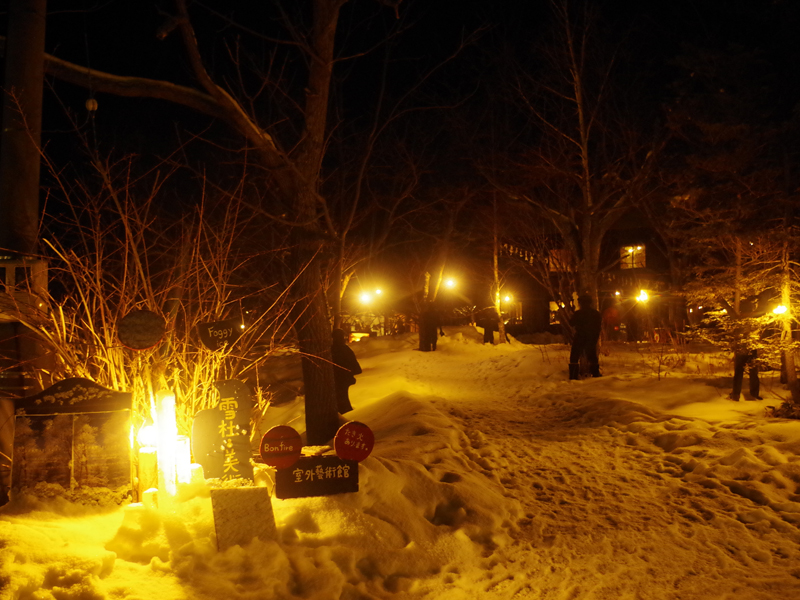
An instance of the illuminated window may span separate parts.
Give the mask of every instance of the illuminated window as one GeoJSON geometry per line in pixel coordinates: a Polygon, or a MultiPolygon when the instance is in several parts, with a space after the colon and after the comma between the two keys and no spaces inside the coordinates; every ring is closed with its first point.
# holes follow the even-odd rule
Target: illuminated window
{"type": "Polygon", "coordinates": [[[635,246],[625,246],[620,249],[620,269],[626,269],[645,268],[646,264],[646,253],[644,245],[637,245],[635,246]]]}

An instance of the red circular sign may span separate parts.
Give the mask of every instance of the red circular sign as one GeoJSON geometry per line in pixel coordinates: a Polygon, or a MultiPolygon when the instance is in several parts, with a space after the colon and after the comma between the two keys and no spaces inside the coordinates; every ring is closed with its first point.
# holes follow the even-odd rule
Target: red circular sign
{"type": "Polygon", "coordinates": [[[374,446],[374,435],[370,428],[366,425],[360,422],[353,421],[345,424],[340,427],[334,439],[334,449],[338,457],[344,460],[352,460],[360,462],[369,456],[374,446]]]}
{"type": "Polygon", "coordinates": [[[301,438],[297,431],[291,427],[286,425],[280,425],[272,428],[266,432],[262,438],[260,445],[260,454],[265,464],[280,469],[287,468],[293,465],[299,458],[301,454],[302,442],[301,438]]]}

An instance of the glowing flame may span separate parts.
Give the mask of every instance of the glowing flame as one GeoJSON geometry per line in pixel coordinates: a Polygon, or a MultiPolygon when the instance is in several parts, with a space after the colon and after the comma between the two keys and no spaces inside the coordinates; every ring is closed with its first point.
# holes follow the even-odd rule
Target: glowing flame
{"type": "Polygon", "coordinates": [[[788,308],[784,305],[780,305],[773,309],[773,313],[778,315],[787,313],[788,312],[788,308]]]}
{"type": "Polygon", "coordinates": [[[136,437],[139,447],[156,447],[159,441],[158,436],[158,428],[153,424],[148,424],[141,427],[136,437]]]}

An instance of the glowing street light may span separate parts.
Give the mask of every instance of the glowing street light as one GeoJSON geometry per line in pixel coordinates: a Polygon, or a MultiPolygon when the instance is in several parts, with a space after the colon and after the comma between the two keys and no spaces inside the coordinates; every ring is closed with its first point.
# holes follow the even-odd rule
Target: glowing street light
{"type": "Polygon", "coordinates": [[[456,287],[456,282],[453,278],[449,278],[444,281],[445,288],[446,287],[452,289],[456,287]]]}
{"type": "Polygon", "coordinates": [[[371,303],[372,299],[372,295],[368,293],[365,292],[360,295],[360,300],[363,304],[367,304],[371,303]]]}
{"type": "Polygon", "coordinates": [[[513,298],[512,296],[507,294],[503,297],[503,301],[506,302],[510,302],[514,299],[513,298]]]}
{"type": "Polygon", "coordinates": [[[649,297],[645,290],[640,290],[639,294],[636,298],[636,300],[643,303],[647,302],[649,299],[649,297]]]}

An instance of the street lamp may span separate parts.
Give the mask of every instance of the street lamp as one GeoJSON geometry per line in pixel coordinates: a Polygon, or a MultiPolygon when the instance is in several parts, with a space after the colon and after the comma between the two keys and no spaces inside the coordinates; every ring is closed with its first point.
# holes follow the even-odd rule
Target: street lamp
{"type": "Polygon", "coordinates": [[[642,290],[641,289],[639,294],[636,298],[636,300],[640,302],[645,303],[649,300],[649,297],[646,291],[642,290]]]}
{"type": "Polygon", "coordinates": [[[452,289],[456,287],[456,282],[453,278],[449,278],[444,281],[445,288],[446,287],[452,289]]]}

